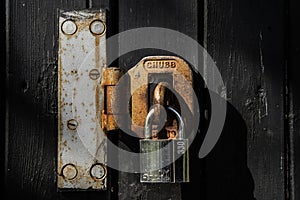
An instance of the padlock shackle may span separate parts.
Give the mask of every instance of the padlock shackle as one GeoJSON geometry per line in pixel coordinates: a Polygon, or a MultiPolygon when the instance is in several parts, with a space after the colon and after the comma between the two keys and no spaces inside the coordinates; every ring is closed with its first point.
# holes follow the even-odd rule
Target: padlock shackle
{"type": "MultiPolygon", "coordinates": [[[[155,110],[153,107],[148,113],[146,118],[145,125],[144,137],[147,139],[151,138],[152,136],[152,127],[150,121],[150,120],[154,114],[155,110]]],[[[175,114],[179,124],[178,133],[178,139],[183,139],[184,122],[181,116],[178,111],[173,108],[169,106],[169,107],[166,108],[175,114]]]]}
{"type": "Polygon", "coordinates": [[[167,109],[171,111],[175,114],[179,124],[178,133],[178,139],[183,139],[183,138],[184,122],[179,112],[173,108],[171,107],[167,107],[167,109]]]}
{"type": "Polygon", "coordinates": [[[151,117],[154,115],[154,108],[152,108],[148,113],[146,118],[145,125],[144,136],[146,139],[150,139],[152,136],[152,131],[151,127],[150,122],[151,117]]]}

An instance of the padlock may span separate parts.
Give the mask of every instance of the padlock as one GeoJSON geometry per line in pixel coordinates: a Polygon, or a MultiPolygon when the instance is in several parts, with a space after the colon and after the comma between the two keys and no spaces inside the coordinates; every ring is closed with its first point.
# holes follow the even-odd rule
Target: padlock
{"type": "Polygon", "coordinates": [[[182,118],[178,112],[172,107],[167,107],[167,109],[175,114],[179,124],[178,132],[178,136],[174,138],[170,139],[153,139],[152,134],[152,128],[151,119],[155,112],[154,107],[150,110],[146,118],[144,136],[145,138],[140,140],[140,150],[143,155],[140,160],[141,174],[140,181],[146,183],[172,183],[189,182],[189,169],[188,146],[188,139],[184,139],[184,123],[182,118]]]}

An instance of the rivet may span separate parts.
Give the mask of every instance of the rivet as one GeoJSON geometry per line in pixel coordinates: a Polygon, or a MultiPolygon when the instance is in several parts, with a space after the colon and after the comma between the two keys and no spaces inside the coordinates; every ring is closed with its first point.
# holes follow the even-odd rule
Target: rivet
{"type": "Polygon", "coordinates": [[[92,34],[99,35],[103,34],[105,32],[106,28],[105,24],[100,20],[93,20],[95,21],[91,22],[90,26],[90,30],[92,34]]]}
{"type": "Polygon", "coordinates": [[[95,69],[93,69],[89,72],[89,76],[92,80],[96,80],[100,77],[100,73],[99,70],[95,69]]]}
{"type": "Polygon", "coordinates": [[[70,20],[67,20],[63,22],[62,25],[62,30],[64,34],[69,35],[73,35],[77,30],[77,26],[74,21],[70,20]]]}
{"type": "Polygon", "coordinates": [[[97,179],[104,179],[106,175],[107,171],[106,173],[106,168],[101,164],[97,163],[99,164],[95,164],[91,167],[90,172],[91,177],[97,179]]]}
{"type": "Polygon", "coordinates": [[[77,126],[78,126],[78,122],[74,119],[70,119],[72,120],[68,120],[67,125],[67,127],[71,130],[76,130],[77,126]]]}
{"type": "Polygon", "coordinates": [[[75,178],[76,178],[78,172],[75,166],[76,165],[70,164],[66,164],[62,169],[62,174],[65,179],[71,180],[75,178]]]}

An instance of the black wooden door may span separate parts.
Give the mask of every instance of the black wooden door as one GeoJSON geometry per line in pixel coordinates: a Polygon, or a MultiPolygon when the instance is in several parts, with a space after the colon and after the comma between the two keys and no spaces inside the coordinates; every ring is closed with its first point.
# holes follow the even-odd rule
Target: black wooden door
{"type": "MultiPolygon", "coordinates": [[[[6,17],[2,14],[2,36],[6,35],[6,40],[1,47],[6,53],[6,66],[1,66],[1,77],[2,85],[6,85],[6,95],[1,96],[1,111],[2,143],[5,150],[5,194],[8,200],[18,197],[37,199],[203,199],[212,200],[219,199],[253,199],[264,200],[299,199],[299,140],[299,106],[296,87],[299,46],[298,36],[292,32],[297,23],[297,1],[272,0],[230,0],[226,1],[212,0],[167,0],[163,1],[155,0],[144,1],[126,0],[114,1],[88,0],[8,0],[0,4],[5,8],[6,17]],[[216,63],[223,77],[227,89],[228,110],[225,125],[220,139],[211,153],[203,159],[199,159],[197,155],[207,124],[205,119],[200,126],[198,139],[191,145],[191,184],[140,184],[138,175],[111,170],[109,176],[110,182],[108,190],[104,192],[56,192],[57,121],[57,78],[58,18],[59,10],[77,10],[101,7],[108,8],[108,36],[130,29],[147,26],[164,27],[179,31],[193,38],[205,47],[216,63]]],[[[127,54],[114,63],[126,69],[130,68],[146,55],[171,54],[155,49],[148,49],[127,54]]],[[[202,78],[195,74],[198,94],[202,99],[202,109],[209,105],[202,78]]],[[[131,145],[126,139],[117,141],[124,148],[136,150],[137,146],[131,145]]],[[[209,73],[214,73],[209,69],[204,69],[209,73]]]]}

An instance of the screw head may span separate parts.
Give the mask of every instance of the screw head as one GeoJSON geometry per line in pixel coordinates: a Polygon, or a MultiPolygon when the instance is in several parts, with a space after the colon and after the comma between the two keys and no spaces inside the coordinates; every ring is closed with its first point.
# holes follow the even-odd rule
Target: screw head
{"type": "Polygon", "coordinates": [[[67,127],[71,130],[76,130],[77,126],[78,126],[78,122],[74,119],[70,119],[72,120],[68,120],[67,125],[67,127]]]}
{"type": "Polygon", "coordinates": [[[100,77],[100,73],[99,70],[95,69],[93,69],[89,72],[89,76],[92,80],[96,80],[100,77]]]}
{"type": "Polygon", "coordinates": [[[74,34],[77,30],[77,26],[74,21],[71,20],[67,20],[62,23],[62,27],[61,27],[64,34],[69,35],[70,35],[74,34]]]}
{"type": "Polygon", "coordinates": [[[66,164],[62,169],[62,174],[65,179],[71,180],[75,178],[76,178],[76,177],[78,173],[77,169],[76,169],[75,165],[71,164],[66,164]]]}
{"type": "Polygon", "coordinates": [[[98,164],[93,165],[91,168],[90,173],[91,177],[95,178],[96,179],[101,179],[105,178],[106,174],[106,169],[103,165],[98,163],[98,164]]]}
{"type": "Polygon", "coordinates": [[[95,21],[91,22],[90,26],[90,30],[92,34],[99,35],[103,34],[105,32],[106,28],[105,24],[100,20],[93,20],[95,21]]]}

